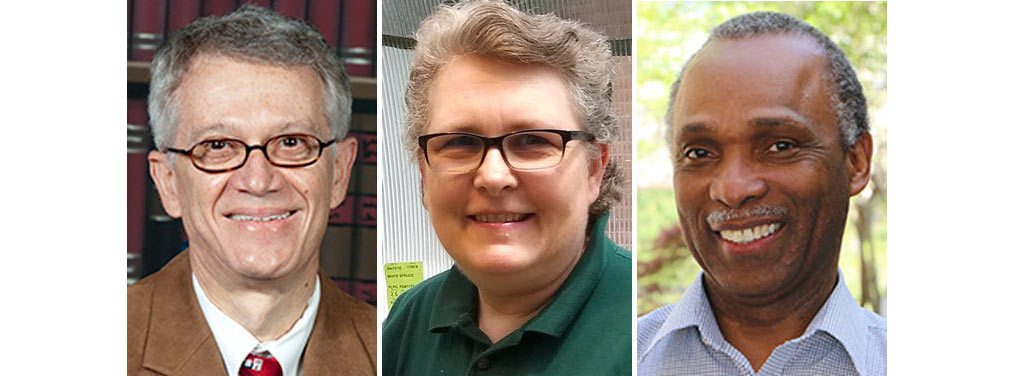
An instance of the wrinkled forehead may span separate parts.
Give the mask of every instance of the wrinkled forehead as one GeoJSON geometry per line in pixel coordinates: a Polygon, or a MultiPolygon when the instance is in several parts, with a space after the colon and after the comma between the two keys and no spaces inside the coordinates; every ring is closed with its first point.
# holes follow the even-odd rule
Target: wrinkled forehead
{"type": "Polygon", "coordinates": [[[688,118],[700,113],[721,111],[727,113],[742,111],[748,108],[788,108],[809,117],[822,118],[833,112],[831,92],[828,83],[828,60],[819,45],[809,37],[792,34],[774,34],[731,40],[720,40],[709,42],[695,57],[686,70],[674,103],[674,120],[678,129],[688,118]]]}
{"type": "Polygon", "coordinates": [[[306,131],[323,134],[328,129],[324,111],[323,84],[317,75],[310,67],[302,66],[289,67],[251,62],[223,56],[201,56],[194,61],[176,92],[180,124],[179,132],[193,131],[205,128],[221,127],[241,129],[252,128],[280,128],[298,124],[306,124],[306,131]]]}

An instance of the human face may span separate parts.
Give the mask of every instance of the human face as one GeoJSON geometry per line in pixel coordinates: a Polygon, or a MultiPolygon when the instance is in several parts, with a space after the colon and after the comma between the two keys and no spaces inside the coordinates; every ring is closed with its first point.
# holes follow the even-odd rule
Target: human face
{"type": "MultiPolygon", "coordinates": [[[[284,168],[270,165],[262,151],[254,150],[241,168],[224,173],[207,173],[199,170],[186,158],[176,158],[171,164],[166,154],[155,152],[150,153],[151,171],[167,211],[172,216],[181,217],[189,238],[192,262],[199,269],[227,279],[265,280],[317,272],[317,255],[330,210],[343,201],[356,144],[350,139],[328,147],[316,163],[301,168],[284,168]]],[[[251,63],[220,56],[198,56],[177,90],[178,127],[170,145],[186,149],[203,140],[218,138],[234,138],[251,145],[261,144],[273,136],[290,133],[306,133],[325,140],[332,138],[324,115],[322,83],[314,71],[306,67],[291,68],[251,63]]]]}
{"type": "Polygon", "coordinates": [[[705,272],[706,284],[716,293],[763,300],[783,297],[816,278],[835,279],[837,260],[850,197],[862,189],[869,178],[870,136],[865,134],[848,152],[842,147],[829,87],[822,77],[828,63],[816,43],[806,37],[777,35],[711,43],[701,50],[686,72],[674,104],[674,183],[679,217],[692,253],[705,272]]]}
{"type": "MultiPolygon", "coordinates": [[[[607,155],[605,146],[601,157],[590,160],[583,141],[572,141],[567,145],[563,159],[556,167],[531,171],[516,171],[508,167],[499,148],[490,148],[479,169],[459,174],[445,173],[430,169],[424,161],[420,161],[425,205],[429,212],[438,237],[461,270],[479,286],[518,290],[532,288],[567,275],[582,253],[589,206],[597,197],[607,155]]],[[[564,82],[556,72],[547,67],[509,63],[485,57],[459,56],[445,66],[434,80],[430,96],[430,121],[425,133],[468,132],[490,137],[525,129],[581,130],[564,82]]]]}

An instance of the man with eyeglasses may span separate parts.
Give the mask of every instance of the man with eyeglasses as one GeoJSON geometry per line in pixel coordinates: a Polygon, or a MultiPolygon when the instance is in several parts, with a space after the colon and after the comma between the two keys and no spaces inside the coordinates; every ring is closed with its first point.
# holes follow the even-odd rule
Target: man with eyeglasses
{"type": "Polygon", "coordinates": [[[351,97],[346,72],[321,35],[306,24],[251,5],[224,16],[203,18],[173,34],[153,58],[149,111],[157,150],[149,153],[150,171],[167,213],[182,218],[191,245],[160,271],[128,288],[127,374],[236,375],[288,375],[375,374],[375,308],[341,292],[320,269],[318,257],[330,210],[343,202],[357,145],[355,139],[345,137],[349,125],[351,97]]]}
{"type": "Polygon", "coordinates": [[[617,173],[609,156],[609,142],[618,132],[616,119],[610,107],[611,53],[604,37],[577,24],[551,15],[528,15],[500,2],[473,2],[441,7],[420,25],[407,93],[409,118],[406,143],[421,171],[423,201],[439,239],[455,263],[451,269],[424,281],[398,297],[383,325],[383,375],[495,374],[544,375],[617,375],[631,373],[631,253],[604,236],[608,210],[616,196],[617,173]]]}

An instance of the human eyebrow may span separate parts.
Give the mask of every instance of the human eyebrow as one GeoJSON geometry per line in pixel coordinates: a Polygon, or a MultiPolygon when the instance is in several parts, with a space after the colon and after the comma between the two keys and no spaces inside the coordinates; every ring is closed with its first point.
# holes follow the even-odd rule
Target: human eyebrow
{"type": "Polygon", "coordinates": [[[444,133],[466,133],[479,134],[479,128],[475,123],[469,122],[462,122],[456,121],[454,122],[448,122],[441,124],[432,124],[427,127],[425,134],[444,133]]]}
{"type": "Polygon", "coordinates": [[[312,133],[315,127],[313,123],[305,121],[295,121],[286,123],[281,127],[274,132],[277,134],[282,134],[291,133],[295,131],[302,133],[312,133]]]}
{"type": "Polygon", "coordinates": [[[749,120],[749,124],[755,127],[772,129],[779,128],[787,128],[810,132],[809,121],[803,118],[799,118],[795,116],[779,116],[777,117],[760,117],[749,120]]]}
{"type": "Polygon", "coordinates": [[[698,134],[715,133],[715,127],[709,124],[701,122],[694,122],[685,124],[678,128],[679,133],[694,134],[698,134]]]}
{"type": "Polygon", "coordinates": [[[201,142],[209,138],[210,135],[215,135],[214,138],[219,139],[229,137],[224,134],[232,134],[228,131],[232,128],[220,123],[216,123],[209,126],[203,127],[196,131],[192,132],[188,135],[191,143],[201,142]]]}

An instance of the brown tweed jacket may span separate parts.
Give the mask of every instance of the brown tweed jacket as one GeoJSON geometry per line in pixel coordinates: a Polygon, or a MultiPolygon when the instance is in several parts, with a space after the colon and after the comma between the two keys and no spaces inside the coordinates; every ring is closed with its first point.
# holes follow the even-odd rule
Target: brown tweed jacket
{"type": "MultiPolygon", "coordinates": [[[[191,283],[191,270],[188,251],[184,251],[168,263],[162,270],[130,286],[127,293],[127,375],[226,375],[226,371],[214,338],[202,313],[191,283]]],[[[321,276],[321,299],[318,313],[304,353],[303,376],[326,375],[376,375],[376,308],[349,296],[337,288],[322,271],[321,276]]]]}

